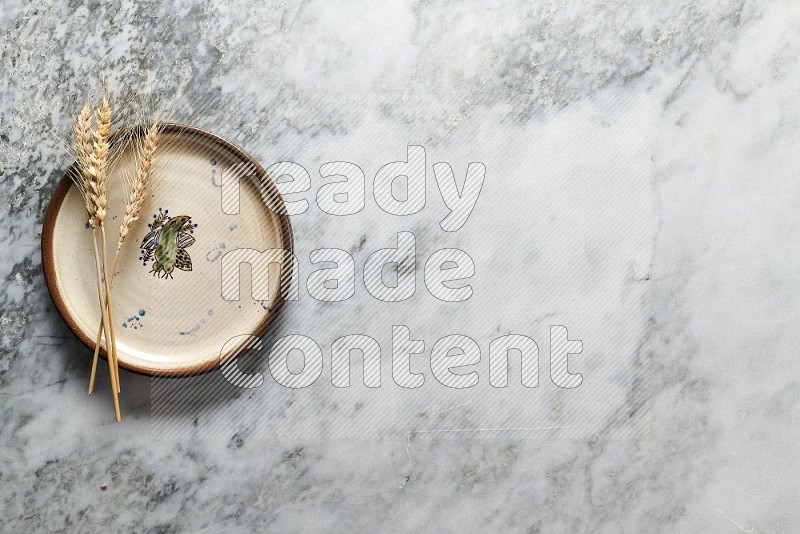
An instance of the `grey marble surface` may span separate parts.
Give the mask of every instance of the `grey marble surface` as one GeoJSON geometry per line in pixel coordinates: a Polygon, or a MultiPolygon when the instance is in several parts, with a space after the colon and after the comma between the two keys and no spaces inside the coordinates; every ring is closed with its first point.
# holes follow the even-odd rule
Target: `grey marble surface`
{"type": "Polygon", "coordinates": [[[550,2],[400,2],[389,5],[321,2],[5,2],[0,17],[0,187],[3,195],[0,271],[0,531],[9,532],[63,531],[224,532],[272,531],[799,532],[800,365],[797,356],[799,235],[796,226],[800,160],[800,3],[785,1],[574,1],[550,2]],[[123,371],[122,424],[113,423],[106,391],[85,395],[91,355],[67,329],[50,302],[42,275],[39,242],[43,212],[68,158],[59,142],[76,102],[103,77],[119,95],[153,88],[167,100],[180,93],[173,118],[209,128],[241,144],[265,165],[286,160],[300,163],[311,172],[310,209],[293,219],[301,277],[301,299],[286,306],[270,336],[301,333],[316,339],[326,356],[321,380],[303,391],[286,390],[269,378],[264,357],[249,363],[266,374],[265,386],[245,391],[215,386],[213,377],[177,384],[196,400],[188,410],[171,407],[163,383],[123,371]],[[379,211],[369,193],[364,212],[340,219],[323,213],[314,201],[323,162],[350,161],[364,169],[368,185],[381,165],[403,158],[412,143],[426,147],[427,204],[418,215],[396,218],[379,211]],[[418,292],[404,303],[384,304],[369,296],[358,276],[370,252],[392,245],[401,230],[416,234],[418,292]],[[384,346],[382,387],[371,391],[357,380],[345,391],[330,385],[331,341],[351,332],[372,335],[384,346]],[[488,385],[488,342],[506,332],[529,335],[543,351],[539,388],[522,388],[514,367],[508,389],[488,385]],[[471,218],[459,232],[442,232],[438,222],[447,214],[430,167],[443,160],[461,177],[470,161],[486,164],[486,182],[471,218]],[[456,333],[472,336],[482,349],[479,385],[462,391],[437,386],[426,358],[437,338],[456,333]],[[433,250],[460,247],[476,261],[472,299],[456,305],[442,304],[425,291],[420,270],[433,250]],[[346,303],[324,304],[308,297],[309,252],[322,246],[349,250],[357,261],[356,296],[346,303]],[[405,324],[427,349],[412,365],[427,376],[425,386],[409,391],[391,382],[390,346],[392,324],[405,324]],[[569,367],[585,379],[579,388],[561,391],[548,380],[549,326],[561,324],[584,345],[569,367]]]}

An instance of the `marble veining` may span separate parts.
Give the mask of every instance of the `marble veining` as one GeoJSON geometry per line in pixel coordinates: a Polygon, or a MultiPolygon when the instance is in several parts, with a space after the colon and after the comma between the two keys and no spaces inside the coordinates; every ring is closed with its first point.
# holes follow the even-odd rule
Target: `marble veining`
{"type": "MultiPolygon", "coordinates": [[[[359,531],[672,532],[799,532],[800,396],[797,202],[800,164],[800,4],[788,1],[665,1],[437,2],[197,2],[12,0],[0,11],[0,221],[0,511],[0,532],[119,530],[141,532],[359,531]],[[121,100],[133,102],[136,91],[153,90],[175,106],[171,118],[210,129],[243,146],[265,165],[288,160],[305,166],[312,178],[308,212],[292,218],[301,275],[301,298],[282,310],[264,342],[298,332],[316,339],[326,356],[321,379],[305,391],[286,390],[269,378],[265,356],[251,355],[241,365],[265,373],[268,382],[253,390],[231,389],[217,373],[175,385],[122,371],[122,424],[114,424],[108,397],[85,395],[91,356],[59,318],[46,292],[39,251],[42,219],[52,190],[69,161],[63,142],[75,104],[103,76],[121,100]],[[438,387],[424,358],[413,360],[427,382],[418,390],[404,390],[391,381],[391,325],[404,323],[429,352],[443,334],[467,334],[481,346],[481,383],[465,391],[438,387]],[[392,218],[371,202],[371,180],[383,164],[404,159],[409,144],[426,148],[426,208],[411,217],[392,218]],[[359,277],[369,253],[396,244],[398,231],[416,236],[417,294],[393,306],[373,299],[359,277]],[[337,337],[355,332],[375,337],[383,346],[381,388],[371,391],[356,376],[347,390],[331,386],[330,346],[337,337]],[[507,332],[529,335],[543,350],[538,389],[521,388],[515,367],[505,390],[488,386],[488,343],[507,332]],[[434,250],[460,247],[474,259],[473,298],[451,308],[426,293],[421,271],[434,250]],[[447,215],[431,166],[446,161],[462,179],[470,161],[486,165],[485,187],[466,225],[457,232],[443,232],[438,223],[447,215]],[[367,202],[362,214],[337,218],[318,209],[314,194],[324,182],[319,166],[336,160],[356,163],[367,177],[367,202]],[[314,268],[308,255],[322,246],[348,250],[356,261],[356,294],[344,304],[312,299],[303,285],[314,268]],[[570,364],[585,381],[575,390],[560,390],[548,379],[548,327],[563,324],[584,349],[570,364]],[[175,410],[163,399],[172,386],[203,402],[175,410]]],[[[197,251],[196,261],[216,261],[218,250],[197,251]]],[[[146,303],[126,317],[146,323],[146,303]]]]}

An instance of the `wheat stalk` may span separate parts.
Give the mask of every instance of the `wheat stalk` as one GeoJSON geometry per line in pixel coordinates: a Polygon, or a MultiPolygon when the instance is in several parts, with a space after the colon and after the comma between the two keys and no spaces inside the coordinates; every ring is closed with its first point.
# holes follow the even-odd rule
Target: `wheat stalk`
{"type": "MultiPolygon", "coordinates": [[[[105,182],[100,174],[102,169],[107,169],[107,160],[103,166],[98,158],[102,153],[95,153],[95,143],[91,141],[92,119],[92,113],[88,106],[84,106],[76,120],[74,127],[76,156],[80,173],[77,181],[83,195],[92,230],[95,256],[98,296],[101,309],[101,317],[105,317],[108,312],[105,303],[108,297],[101,282],[101,263],[97,241],[97,227],[103,228],[102,222],[105,218],[105,209],[107,202],[107,178],[105,182]]],[[[109,357],[109,370],[116,421],[121,419],[118,399],[117,380],[111,357],[109,357]]],[[[110,328],[106,325],[104,332],[108,341],[112,340],[110,328]]],[[[93,387],[95,375],[94,368],[90,380],[90,394],[93,387]]],[[[110,320],[106,320],[105,325],[113,324],[110,320]]],[[[110,128],[104,126],[104,131],[110,132],[110,128]]]]}
{"type": "MultiPolygon", "coordinates": [[[[147,130],[139,150],[137,170],[129,185],[129,192],[125,210],[125,214],[119,228],[119,236],[112,269],[109,274],[109,284],[113,284],[114,277],[122,245],[127,237],[132,226],[139,218],[141,210],[149,190],[156,150],[160,137],[160,128],[158,123],[153,123],[147,130]]],[[[95,375],[99,351],[99,345],[104,326],[102,321],[97,334],[91,377],[95,375]]]]}
{"type": "Polygon", "coordinates": [[[107,305],[107,322],[110,332],[110,339],[108,345],[108,357],[112,364],[115,387],[117,394],[120,390],[116,344],[116,334],[114,326],[113,308],[111,304],[110,271],[108,267],[108,261],[107,242],[104,222],[106,214],[108,185],[109,181],[109,165],[110,135],[112,124],[111,108],[107,96],[103,95],[100,108],[96,112],[96,126],[90,159],[91,167],[95,170],[94,183],[96,184],[97,208],[95,215],[100,230],[102,247],[102,266],[104,274],[105,291],[106,297],[102,302],[107,305]]]}

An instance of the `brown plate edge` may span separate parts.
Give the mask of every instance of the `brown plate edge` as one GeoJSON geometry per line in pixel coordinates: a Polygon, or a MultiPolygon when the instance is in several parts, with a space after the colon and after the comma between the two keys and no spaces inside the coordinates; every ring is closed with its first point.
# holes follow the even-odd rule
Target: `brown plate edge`
{"type": "MultiPolygon", "coordinates": [[[[54,189],[44,217],[41,239],[41,256],[45,280],[50,297],[60,315],[71,331],[88,348],[94,352],[95,342],[82,332],[73,318],[57,285],[53,252],[53,236],[56,218],[63,202],[73,183],[70,177],[70,170],[78,163],[73,163],[54,189]]],[[[280,233],[283,249],[294,255],[293,234],[290,219],[276,185],[269,177],[259,162],[241,148],[219,135],[199,127],[178,123],[162,123],[163,132],[178,134],[188,133],[202,137],[220,146],[242,160],[252,164],[256,171],[256,177],[266,189],[267,194],[281,213],[276,212],[270,205],[266,207],[278,216],[280,233]]],[[[166,372],[162,370],[134,365],[120,361],[120,367],[139,374],[150,376],[178,378],[203,374],[218,368],[222,363],[230,360],[248,348],[248,343],[242,343],[225,354],[221,354],[217,362],[197,365],[166,372]]],[[[272,311],[251,335],[261,337],[283,307],[284,299],[281,290],[272,311]]],[[[288,261],[281,266],[282,273],[287,272],[286,280],[289,284],[293,276],[293,261],[288,261]]],[[[140,135],[145,131],[141,126],[132,128],[140,135]]],[[[107,358],[105,349],[101,346],[99,353],[103,358],[107,358]]]]}

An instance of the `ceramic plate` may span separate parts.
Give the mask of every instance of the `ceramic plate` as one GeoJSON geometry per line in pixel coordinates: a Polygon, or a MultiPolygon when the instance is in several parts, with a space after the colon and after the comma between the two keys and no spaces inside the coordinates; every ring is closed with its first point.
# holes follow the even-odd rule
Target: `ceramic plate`
{"type": "MultiPolygon", "coordinates": [[[[214,134],[190,126],[171,124],[165,126],[154,170],[154,187],[122,248],[113,284],[113,308],[120,366],[144,374],[180,376],[207,371],[244,348],[245,334],[262,335],[282,304],[278,277],[269,277],[269,301],[251,300],[249,276],[241,276],[241,300],[224,300],[221,294],[221,259],[226,252],[240,248],[293,250],[290,222],[277,188],[261,166],[240,148],[214,134]],[[169,274],[154,268],[152,232],[164,229],[169,221],[182,216],[189,217],[178,233],[180,267],[169,274]],[[239,214],[223,214],[221,188],[223,169],[248,169],[241,174],[239,214]]],[[[55,189],[45,219],[42,238],[43,265],[49,291],[60,314],[77,337],[93,350],[100,319],[92,238],[82,197],[66,175],[55,189]]],[[[109,213],[106,228],[111,256],[116,248],[119,224],[124,211],[125,175],[136,169],[132,149],[124,151],[113,168],[109,190],[109,213]]],[[[289,263],[283,265],[284,272],[293,276],[289,263]]]]}

